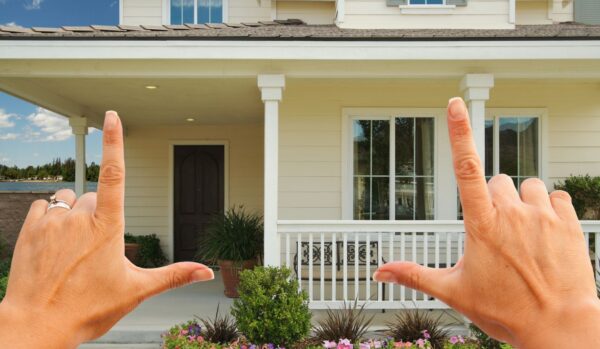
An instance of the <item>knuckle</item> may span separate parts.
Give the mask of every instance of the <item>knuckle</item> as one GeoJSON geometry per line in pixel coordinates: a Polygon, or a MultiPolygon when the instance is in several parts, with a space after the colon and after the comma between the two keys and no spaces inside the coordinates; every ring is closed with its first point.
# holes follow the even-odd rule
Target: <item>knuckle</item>
{"type": "Polygon", "coordinates": [[[125,174],[125,170],[121,164],[115,161],[109,161],[101,165],[99,177],[99,183],[106,185],[114,185],[122,183],[124,180],[125,174]]]}
{"type": "Polygon", "coordinates": [[[189,279],[182,274],[183,273],[178,273],[177,271],[173,271],[169,273],[168,278],[168,287],[171,289],[177,288],[184,285],[188,283],[189,279]]]}
{"type": "Polygon", "coordinates": [[[456,175],[458,180],[470,180],[477,179],[482,176],[480,161],[478,157],[473,155],[469,155],[461,158],[458,158],[455,162],[456,175]]]}

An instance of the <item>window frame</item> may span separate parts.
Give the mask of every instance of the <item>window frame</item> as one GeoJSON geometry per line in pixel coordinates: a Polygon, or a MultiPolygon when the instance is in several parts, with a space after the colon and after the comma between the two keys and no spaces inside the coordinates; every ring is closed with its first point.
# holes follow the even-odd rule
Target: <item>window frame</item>
{"type": "MultiPolygon", "coordinates": [[[[445,109],[439,108],[343,108],[342,127],[342,219],[354,220],[354,179],[353,120],[389,120],[391,127],[397,117],[425,118],[433,118],[434,122],[433,133],[433,159],[434,163],[433,168],[434,201],[433,220],[439,219],[441,190],[439,185],[440,169],[446,167],[441,164],[442,158],[447,156],[440,145],[440,135],[447,131],[442,129],[442,124],[445,124],[445,109]]],[[[396,172],[395,163],[395,126],[390,128],[390,141],[390,150],[389,154],[390,162],[388,178],[389,182],[389,194],[390,203],[394,203],[395,193],[396,172]]],[[[389,204],[389,220],[395,220],[395,205],[389,204]]]]}
{"type": "MultiPolygon", "coordinates": [[[[447,4],[447,0],[442,0],[442,4],[427,4],[429,3],[422,4],[412,4],[412,1],[414,0],[408,0],[407,6],[446,6],[447,4]]],[[[425,2],[429,1],[431,0],[425,0],[425,2]]]]}
{"type": "MultiPolygon", "coordinates": [[[[547,108],[486,108],[485,120],[493,120],[493,157],[492,176],[499,174],[499,156],[500,152],[499,135],[499,128],[500,118],[527,118],[534,117],[538,118],[538,178],[545,182],[547,187],[551,189],[553,184],[548,181],[547,173],[548,139],[548,135],[547,108]]],[[[486,163],[490,159],[485,159],[486,163]]]]}
{"type": "MultiPolygon", "coordinates": [[[[163,14],[162,21],[164,25],[171,25],[171,0],[162,0],[163,14]]],[[[228,10],[229,6],[229,0],[222,0],[222,22],[226,24],[229,20],[229,15],[228,10]]],[[[194,0],[194,24],[198,24],[198,0],[194,0]]]]}

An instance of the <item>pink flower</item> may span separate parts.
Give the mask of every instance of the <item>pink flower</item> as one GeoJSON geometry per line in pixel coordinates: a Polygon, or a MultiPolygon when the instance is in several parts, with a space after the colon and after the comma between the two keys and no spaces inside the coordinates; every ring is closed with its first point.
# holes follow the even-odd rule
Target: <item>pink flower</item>
{"type": "Polygon", "coordinates": [[[422,339],[418,339],[415,344],[420,348],[424,348],[425,346],[426,341],[422,339]]]}
{"type": "Polygon", "coordinates": [[[323,347],[329,349],[335,348],[337,347],[337,343],[334,341],[323,341],[323,347]]]}
{"type": "Polygon", "coordinates": [[[453,344],[453,345],[458,343],[459,341],[457,336],[452,336],[449,340],[450,343],[453,344]]]}
{"type": "Polygon", "coordinates": [[[403,347],[403,342],[401,341],[399,342],[394,342],[394,347],[399,348],[403,347]]]}
{"type": "Polygon", "coordinates": [[[353,349],[353,346],[349,339],[341,339],[340,340],[337,347],[339,349],[353,349]]]}
{"type": "Polygon", "coordinates": [[[431,337],[427,330],[423,330],[421,333],[423,334],[423,338],[426,339],[430,339],[431,337]]]}
{"type": "Polygon", "coordinates": [[[465,343],[465,341],[463,337],[459,335],[458,338],[459,342],[463,344],[465,343]]]}
{"type": "Polygon", "coordinates": [[[362,349],[370,349],[371,345],[370,347],[370,343],[366,342],[362,342],[364,343],[360,343],[359,348],[362,349]]]}
{"type": "Polygon", "coordinates": [[[373,342],[373,344],[374,348],[378,349],[382,347],[382,345],[381,341],[377,341],[377,340],[373,342]]]}

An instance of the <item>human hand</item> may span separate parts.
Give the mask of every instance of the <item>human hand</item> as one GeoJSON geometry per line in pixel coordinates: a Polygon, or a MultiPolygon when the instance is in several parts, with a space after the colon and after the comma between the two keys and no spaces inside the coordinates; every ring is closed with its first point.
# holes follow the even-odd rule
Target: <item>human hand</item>
{"type": "Polygon", "coordinates": [[[538,179],[528,179],[522,183],[519,195],[510,177],[503,175],[495,176],[486,184],[483,170],[473,141],[467,109],[461,98],[450,99],[448,110],[448,123],[455,170],[463,210],[466,234],[464,256],[451,268],[435,269],[408,262],[392,262],[380,267],[374,276],[377,281],[399,283],[424,292],[440,300],[462,313],[491,336],[522,348],[600,348],[600,305],[597,297],[593,272],[584,237],[569,195],[562,191],[554,191],[549,195],[543,182],[538,179]]]}
{"type": "Polygon", "coordinates": [[[97,193],[87,193],[78,198],[73,191],[64,189],[56,192],[56,198],[65,201],[71,206],[71,210],[59,207],[48,210],[48,201],[38,200],[32,204],[16,243],[6,295],[0,306],[0,346],[14,348],[72,348],[85,341],[99,337],[110,329],[116,322],[146,299],[163,291],[193,282],[209,280],[214,278],[212,270],[201,264],[189,262],[178,263],[155,269],[144,269],[134,266],[124,255],[124,182],[125,174],[122,126],[117,113],[108,111],[105,118],[103,134],[103,153],[97,193]]]}

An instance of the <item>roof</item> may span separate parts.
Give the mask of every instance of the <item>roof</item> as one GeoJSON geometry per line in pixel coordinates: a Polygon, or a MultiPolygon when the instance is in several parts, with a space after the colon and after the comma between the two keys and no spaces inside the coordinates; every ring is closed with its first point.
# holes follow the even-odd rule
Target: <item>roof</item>
{"type": "Polygon", "coordinates": [[[146,25],[136,26],[126,25],[112,26],[102,25],[80,26],[64,26],[59,28],[37,27],[27,28],[12,26],[0,26],[0,40],[312,40],[397,41],[435,41],[480,40],[492,41],[499,40],[600,40],[600,25],[588,25],[576,23],[566,23],[546,25],[517,25],[515,29],[350,29],[340,28],[334,25],[309,25],[298,19],[235,23],[217,23],[174,25],[146,25]]]}

